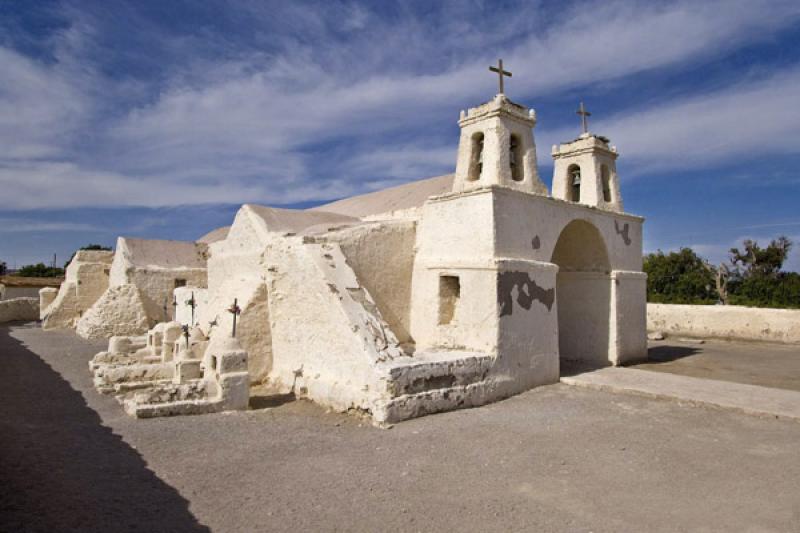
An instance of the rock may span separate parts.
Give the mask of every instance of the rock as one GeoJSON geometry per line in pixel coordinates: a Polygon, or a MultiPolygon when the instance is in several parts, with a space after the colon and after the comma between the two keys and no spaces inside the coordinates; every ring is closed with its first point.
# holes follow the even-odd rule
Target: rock
{"type": "Polygon", "coordinates": [[[665,336],[663,332],[659,331],[655,331],[654,332],[650,332],[647,336],[648,340],[659,341],[664,340],[665,336]]]}

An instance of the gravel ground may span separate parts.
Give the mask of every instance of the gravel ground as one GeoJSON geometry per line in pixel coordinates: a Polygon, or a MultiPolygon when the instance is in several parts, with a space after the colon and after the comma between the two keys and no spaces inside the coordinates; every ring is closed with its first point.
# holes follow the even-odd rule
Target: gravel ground
{"type": "Polygon", "coordinates": [[[755,343],[729,342],[710,340],[701,344],[682,342],[669,339],[663,341],[651,341],[648,354],[650,362],[632,366],[639,369],[663,372],[695,377],[800,391],[800,346],[755,343]]]}
{"type": "Polygon", "coordinates": [[[70,333],[43,332],[34,326],[0,326],[2,426],[0,430],[0,531],[450,531],[800,531],[800,424],[557,385],[543,387],[490,406],[426,417],[381,431],[350,417],[327,413],[308,402],[298,401],[246,412],[136,421],[125,416],[115,401],[92,391],[86,362],[101,346],[80,340],[70,333]]]}

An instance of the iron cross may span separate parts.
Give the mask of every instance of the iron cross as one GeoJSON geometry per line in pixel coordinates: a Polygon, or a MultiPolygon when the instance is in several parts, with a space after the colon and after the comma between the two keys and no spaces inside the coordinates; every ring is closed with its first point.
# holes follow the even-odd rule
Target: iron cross
{"type": "Polygon", "coordinates": [[[241,309],[238,305],[238,299],[234,299],[234,303],[227,311],[233,315],[232,337],[236,337],[236,324],[237,316],[241,313],[241,309]]]}
{"type": "Polygon", "coordinates": [[[502,59],[498,59],[498,67],[489,66],[489,70],[498,74],[499,82],[499,93],[504,95],[504,76],[512,77],[512,73],[503,69],[503,63],[502,59]]]}
{"type": "Polygon", "coordinates": [[[196,299],[195,301],[193,290],[191,293],[191,298],[185,302],[187,306],[188,304],[191,308],[191,325],[194,326],[194,316],[196,304],[196,299]]]}
{"type": "Polygon", "coordinates": [[[584,106],[583,102],[580,102],[579,110],[575,113],[581,116],[583,133],[588,133],[588,122],[587,117],[591,115],[591,113],[587,111],[584,106]]]}

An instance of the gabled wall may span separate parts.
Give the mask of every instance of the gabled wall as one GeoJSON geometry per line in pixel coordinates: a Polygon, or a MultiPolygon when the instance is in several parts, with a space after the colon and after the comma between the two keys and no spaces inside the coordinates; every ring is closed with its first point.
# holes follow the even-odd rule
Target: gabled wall
{"type": "Polygon", "coordinates": [[[207,286],[207,244],[178,241],[135,239],[120,237],[117,242],[117,248],[111,268],[110,288],[129,284],[137,287],[146,310],[151,327],[157,323],[170,320],[172,312],[173,291],[179,283],[191,286],[203,288],[207,286]]]}
{"type": "Polygon", "coordinates": [[[67,268],[64,282],[59,289],[58,293],[47,309],[41,311],[43,318],[43,329],[73,329],[82,315],[89,310],[107,289],[109,285],[111,264],[115,252],[95,250],[78,250],[67,268]]]}
{"type": "Polygon", "coordinates": [[[413,269],[416,221],[402,220],[367,224],[327,234],[325,240],[338,243],[359,281],[375,300],[382,316],[396,334],[401,343],[413,342],[410,333],[411,278],[413,269]]]}

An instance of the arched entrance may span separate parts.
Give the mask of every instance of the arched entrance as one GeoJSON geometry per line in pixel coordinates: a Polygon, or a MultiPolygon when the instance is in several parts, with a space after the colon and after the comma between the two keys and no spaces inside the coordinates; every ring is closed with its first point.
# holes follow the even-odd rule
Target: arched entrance
{"type": "Polygon", "coordinates": [[[595,226],[583,220],[574,220],[563,229],[556,244],[551,261],[559,266],[556,287],[556,300],[558,316],[560,362],[569,366],[604,366],[609,364],[609,338],[611,290],[610,267],[607,250],[602,236],[595,226]]]}

